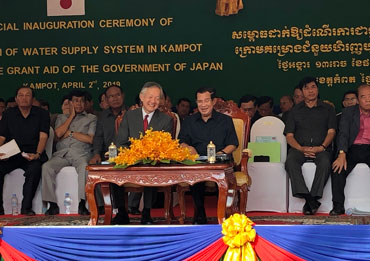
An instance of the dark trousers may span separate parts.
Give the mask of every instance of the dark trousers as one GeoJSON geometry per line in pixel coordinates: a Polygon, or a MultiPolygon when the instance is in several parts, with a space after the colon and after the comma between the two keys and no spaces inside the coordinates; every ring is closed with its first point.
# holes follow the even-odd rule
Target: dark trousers
{"type": "Polygon", "coordinates": [[[41,176],[41,168],[42,162],[39,160],[28,161],[19,154],[12,157],[7,160],[0,161],[0,207],[3,208],[3,191],[4,179],[5,175],[14,170],[20,168],[24,170],[25,181],[23,185],[23,191],[22,210],[32,209],[32,201],[36,192],[41,176]]]}
{"type": "MultiPolygon", "coordinates": [[[[113,187],[113,199],[117,208],[123,208],[125,207],[124,200],[124,188],[123,186],[119,186],[114,184],[112,187],[113,187]]],[[[144,208],[152,208],[153,204],[153,198],[154,200],[157,192],[157,188],[151,187],[144,187],[144,208]]]]}
{"type": "Polygon", "coordinates": [[[199,210],[204,208],[204,202],[205,186],[205,182],[198,182],[200,183],[196,183],[192,186],[190,186],[190,189],[192,194],[193,200],[197,210],[199,211],[199,210]]]}
{"type": "Polygon", "coordinates": [[[332,176],[332,187],[333,199],[332,197],[333,202],[338,204],[343,205],[345,200],[344,190],[346,183],[346,179],[358,162],[359,163],[366,163],[370,168],[370,145],[357,145],[353,144],[349,149],[346,155],[347,165],[347,170],[343,170],[339,173],[332,173],[331,178],[332,176]]]}
{"type": "Polygon", "coordinates": [[[141,196],[142,198],[142,193],[140,192],[131,192],[128,198],[128,207],[130,208],[134,208],[138,209],[140,204],[141,196]]]}
{"type": "Polygon", "coordinates": [[[315,176],[310,191],[308,189],[303,176],[302,171],[302,166],[307,160],[303,153],[293,148],[290,148],[285,165],[285,168],[291,181],[292,191],[294,197],[302,197],[302,194],[309,194],[316,199],[320,199],[323,194],[323,190],[326,183],[331,172],[331,152],[325,151],[318,153],[313,160],[316,166],[315,176]]]}

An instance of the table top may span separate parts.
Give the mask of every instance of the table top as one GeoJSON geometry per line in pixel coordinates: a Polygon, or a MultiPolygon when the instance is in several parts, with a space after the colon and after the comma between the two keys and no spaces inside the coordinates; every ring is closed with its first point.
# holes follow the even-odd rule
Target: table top
{"type": "Polygon", "coordinates": [[[168,170],[174,170],[178,169],[185,170],[200,170],[204,169],[209,170],[220,170],[228,168],[233,166],[233,162],[223,162],[217,163],[210,164],[212,163],[202,163],[191,165],[186,165],[178,163],[164,164],[153,165],[147,164],[135,165],[125,168],[115,168],[113,164],[100,164],[88,165],[87,168],[88,171],[135,171],[139,170],[139,171],[168,170]]]}

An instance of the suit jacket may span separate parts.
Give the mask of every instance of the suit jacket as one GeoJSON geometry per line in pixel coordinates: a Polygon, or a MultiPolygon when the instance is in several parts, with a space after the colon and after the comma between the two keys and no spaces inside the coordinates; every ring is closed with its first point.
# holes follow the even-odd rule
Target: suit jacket
{"type": "Polygon", "coordinates": [[[348,107],[343,109],[340,122],[339,125],[339,130],[337,136],[337,151],[342,150],[346,152],[348,152],[349,147],[353,144],[359,132],[360,126],[360,112],[359,105],[355,105],[355,106],[348,107]]]}
{"type": "MultiPolygon", "coordinates": [[[[130,110],[126,112],[122,121],[119,127],[118,133],[116,137],[116,141],[115,143],[117,147],[127,147],[130,145],[129,141],[129,137],[138,138],[140,137],[140,133],[144,133],[143,124],[143,119],[142,108],[138,108],[134,110],[130,110]]],[[[161,112],[157,109],[154,113],[150,122],[147,129],[151,128],[155,131],[164,131],[172,133],[173,126],[173,122],[172,118],[168,115],[161,112]]]]}

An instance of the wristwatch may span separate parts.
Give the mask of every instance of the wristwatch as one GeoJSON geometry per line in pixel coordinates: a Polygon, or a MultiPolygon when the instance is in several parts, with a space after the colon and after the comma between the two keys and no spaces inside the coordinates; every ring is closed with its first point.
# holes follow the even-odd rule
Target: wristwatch
{"type": "Polygon", "coordinates": [[[70,130],[69,137],[72,138],[73,137],[73,133],[75,132],[71,131],[70,130]]]}

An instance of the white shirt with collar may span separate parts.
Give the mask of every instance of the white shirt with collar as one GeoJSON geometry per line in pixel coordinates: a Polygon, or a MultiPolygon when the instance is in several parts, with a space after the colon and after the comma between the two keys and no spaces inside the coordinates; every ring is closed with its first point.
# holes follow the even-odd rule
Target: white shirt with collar
{"type": "Polygon", "coordinates": [[[152,112],[148,114],[144,111],[144,108],[142,108],[142,110],[143,120],[144,120],[146,115],[148,115],[147,121],[148,119],[148,125],[149,125],[151,120],[153,116],[155,111],[152,112]]]}

